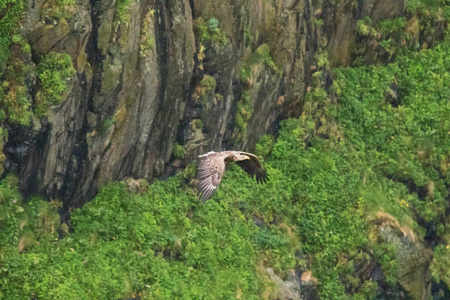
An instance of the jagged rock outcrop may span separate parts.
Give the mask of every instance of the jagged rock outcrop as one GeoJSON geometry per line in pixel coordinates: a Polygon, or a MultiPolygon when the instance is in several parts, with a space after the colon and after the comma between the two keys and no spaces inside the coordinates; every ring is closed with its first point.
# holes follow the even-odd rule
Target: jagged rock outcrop
{"type": "MultiPolygon", "coordinates": [[[[100,187],[111,181],[128,177],[151,179],[160,176],[171,159],[174,145],[181,144],[186,149],[185,163],[206,150],[219,150],[233,147],[250,151],[261,135],[274,129],[279,119],[299,115],[314,73],[328,67],[350,64],[357,37],[357,20],[367,15],[377,20],[402,14],[405,8],[404,1],[375,0],[360,2],[349,0],[340,1],[282,0],[223,1],[171,0],[166,1],[80,0],[76,5],[61,7],[54,13],[59,2],[37,0],[28,5],[21,32],[31,47],[30,65],[37,64],[42,56],[52,51],[70,54],[77,74],[69,82],[69,87],[61,104],[52,108],[44,119],[35,117],[30,127],[9,126],[9,139],[5,146],[5,170],[19,174],[23,191],[30,193],[42,193],[63,200],[66,208],[79,206],[92,197],[100,187]],[[329,65],[322,62],[318,54],[331,59],[329,65]]],[[[35,100],[38,87],[31,81],[29,88],[30,97],[35,100]]]]}
{"type": "Polygon", "coordinates": [[[131,1],[123,12],[119,12],[117,1],[80,1],[62,17],[52,16],[45,1],[38,1],[28,9],[23,31],[31,46],[33,62],[51,51],[69,53],[78,74],[70,81],[70,87],[61,105],[52,108],[47,117],[41,121],[35,120],[33,129],[11,127],[9,140],[6,146],[7,170],[18,173],[24,190],[31,193],[44,193],[64,200],[66,207],[78,206],[93,196],[97,189],[108,182],[128,176],[143,178],[151,178],[161,175],[172,154],[175,142],[186,146],[188,159],[205,150],[226,148],[234,144],[239,148],[248,149],[254,145],[258,137],[269,130],[281,113],[290,114],[277,101],[280,95],[285,95],[286,103],[299,112],[310,74],[306,72],[313,63],[315,32],[309,3],[278,1],[274,4],[263,1],[252,1],[248,3],[190,1],[131,1]],[[195,26],[192,22],[201,16],[206,22],[214,18],[227,41],[217,42],[194,36],[195,26]],[[196,87],[207,74],[215,81],[215,87],[199,100],[194,97],[196,87]],[[245,117],[239,129],[235,126],[236,112],[244,90],[247,95],[245,117]],[[250,72],[247,83],[240,79],[242,64],[247,64],[250,72]],[[263,44],[268,45],[263,57],[255,57],[254,52],[263,44]],[[205,59],[198,59],[201,53],[205,59]]]}
{"type": "Polygon", "coordinates": [[[424,299],[429,299],[431,296],[431,277],[428,270],[429,264],[430,264],[431,250],[425,248],[421,242],[412,234],[408,234],[399,230],[399,228],[384,224],[379,227],[379,234],[383,242],[395,245],[397,252],[396,258],[397,266],[397,276],[399,284],[406,290],[410,298],[419,300],[424,299]]]}

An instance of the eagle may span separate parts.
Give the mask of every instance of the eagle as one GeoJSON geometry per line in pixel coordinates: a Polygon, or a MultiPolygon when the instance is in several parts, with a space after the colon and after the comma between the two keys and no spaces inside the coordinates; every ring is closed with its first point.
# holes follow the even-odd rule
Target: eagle
{"type": "Polygon", "coordinates": [[[238,151],[228,151],[216,152],[212,151],[199,156],[199,163],[197,176],[198,182],[197,189],[199,198],[204,201],[208,200],[212,194],[219,186],[225,170],[226,164],[234,162],[238,165],[253,178],[256,177],[256,182],[262,184],[268,182],[268,174],[262,167],[258,159],[254,154],[238,151]]]}

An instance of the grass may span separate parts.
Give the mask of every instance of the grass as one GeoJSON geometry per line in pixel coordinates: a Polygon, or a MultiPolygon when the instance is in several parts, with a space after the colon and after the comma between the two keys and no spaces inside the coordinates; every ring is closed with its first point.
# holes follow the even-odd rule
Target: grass
{"type": "Polygon", "coordinates": [[[53,105],[59,105],[64,99],[63,97],[64,93],[68,91],[69,85],[68,83],[76,72],[73,66],[71,57],[67,54],[52,52],[42,57],[36,67],[36,73],[39,80],[39,84],[40,88],[36,95],[36,107],[35,112],[38,117],[42,117],[46,115],[49,108],[53,105]]]}

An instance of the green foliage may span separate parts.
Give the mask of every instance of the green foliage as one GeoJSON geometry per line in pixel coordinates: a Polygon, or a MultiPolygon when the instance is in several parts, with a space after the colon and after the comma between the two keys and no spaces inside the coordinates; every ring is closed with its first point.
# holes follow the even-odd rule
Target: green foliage
{"type": "Polygon", "coordinates": [[[406,24],[406,20],[404,17],[400,17],[402,18],[388,19],[379,22],[378,27],[381,33],[384,34],[390,34],[398,32],[404,29],[404,28],[406,24]]]}
{"type": "Polygon", "coordinates": [[[64,18],[69,19],[74,16],[75,11],[76,12],[75,8],[76,0],[46,0],[43,5],[41,9],[41,16],[45,18],[64,18]]]}
{"type": "Polygon", "coordinates": [[[147,56],[147,52],[152,50],[155,44],[155,40],[153,37],[149,36],[148,35],[145,39],[143,44],[141,44],[141,56],[145,57],[147,56]]]}
{"type": "Polygon", "coordinates": [[[374,251],[374,255],[377,260],[380,264],[386,277],[386,282],[391,285],[395,285],[397,282],[397,264],[396,260],[397,250],[395,245],[381,242],[381,243],[375,245],[373,249],[374,251]]]}
{"type": "Polygon", "coordinates": [[[323,19],[317,18],[314,19],[314,24],[315,24],[317,29],[321,29],[322,28],[324,23],[323,19]]]}
{"type": "Polygon", "coordinates": [[[183,145],[175,144],[174,147],[173,154],[175,158],[180,159],[184,158],[185,154],[186,154],[186,150],[183,145]]]}
{"type": "Polygon", "coordinates": [[[207,23],[208,31],[213,32],[217,31],[218,29],[219,31],[219,22],[214,16],[213,18],[209,19],[207,23]]]}
{"type": "Polygon", "coordinates": [[[275,138],[274,136],[269,134],[264,134],[259,140],[255,147],[255,153],[257,156],[268,157],[272,150],[274,146],[275,142],[275,138]]]}
{"type": "Polygon", "coordinates": [[[325,68],[329,69],[330,65],[329,64],[328,58],[328,54],[325,50],[321,50],[317,52],[316,52],[315,56],[314,56],[317,63],[317,67],[320,68],[325,68]]]}
{"type": "Polygon", "coordinates": [[[143,57],[147,57],[152,49],[154,48],[155,44],[155,39],[153,35],[153,33],[150,29],[151,24],[154,20],[153,19],[155,10],[151,9],[149,9],[147,13],[143,22],[142,35],[141,33],[140,55],[143,57]]]}
{"type": "Polygon", "coordinates": [[[209,75],[205,74],[202,79],[198,84],[192,97],[195,102],[201,104],[206,109],[210,107],[214,98],[214,95],[216,87],[216,82],[215,78],[209,75]]]}
{"type": "Polygon", "coordinates": [[[212,90],[214,91],[216,86],[216,82],[214,78],[215,77],[213,77],[209,75],[204,75],[202,79],[199,84],[199,86],[206,89],[207,90],[212,90]]]}
{"type": "Polygon", "coordinates": [[[245,45],[246,47],[250,47],[254,41],[254,37],[249,27],[245,27],[244,30],[244,37],[245,45]]]}
{"type": "Polygon", "coordinates": [[[240,79],[242,83],[248,83],[248,81],[251,81],[253,73],[252,68],[259,64],[263,64],[271,70],[275,72],[281,76],[281,72],[276,66],[270,54],[270,47],[266,44],[262,44],[257,48],[255,52],[250,55],[242,64],[240,74],[240,79]]]}
{"type": "Polygon", "coordinates": [[[411,12],[414,12],[420,9],[425,9],[434,10],[438,9],[440,5],[444,4],[445,6],[446,1],[444,0],[411,0],[407,2],[407,10],[411,12]]]}
{"type": "Polygon", "coordinates": [[[2,230],[0,232],[0,247],[4,247],[5,245],[17,243],[19,238],[19,228],[16,226],[19,218],[19,214],[24,211],[21,205],[22,198],[20,194],[17,189],[17,185],[18,179],[14,177],[8,177],[3,180],[0,186],[0,203],[1,207],[0,216],[0,226],[2,230]]]}
{"type": "Polygon", "coordinates": [[[250,93],[246,90],[244,90],[241,95],[241,99],[238,103],[237,107],[236,120],[236,125],[235,142],[242,142],[246,138],[247,134],[247,124],[251,117],[253,112],[253,107],[251,101],[250,93]]]}
{"type": "MultiPolygon", "coordinates": [[[[233,298],[239,294],[246,299],[255,297],[263,284],[259,279],[256,268],[258,245],[253,243],[251,238],[258,229],[251,220],[246,219],[232,203],[217,203],[213,200],[201,206],[195,197],[180,187],[180,180],[172,177],[169,181],[153,183],[145,194],[131,194],[123,183],[113,184],[103,189],[94,200],[72,214],[73,233],[57,242],[51,233],[40,234],[30,246],[21,252],[16,246],[21,230],[17,219],[10,217],[6,219],[12,231],[1,231],[13,239],[2,248],[2,270],[0,278],[4,283],[0,289],[1,298],[26,298],[32,295],[39,298],[125,298],[139,295],[145,298],[233,298]]],[[[28,214],[28,207],[21,213],[16,213],[18,204],[11,201],[14,196],[8,196],[2,206],[12,207],[12,214],[18,218],[20,214],[28,214]]],[[[275,245],[286,246],[282,232],[274,231],[269,238],[275,245]]],[[[40,208],[30,214],[42,219],[40,208]]],[[[2,184],[2,191],[11,192],[2,184]]],[[[267,250],[273,246],[264,244],[267,250]]]]}
{"type": "Polygon", "coordinates": [[[122,23],[126,22],[129,17],[129,15],[128,10],[127,12],[128,7],[133,0],[117,0],[116,3],[115,16],[118,20],[118,21],[122,23]]]}
{"type": "Polygon", "coordinates": [[[193,128],[196,129],[203,129],[204,125],[204,124],[201,119],[194,119],[191,123],[193,128]]]}
{"type": "Polygon", "coordinates": [[[32,117],[31,106],[31,101],[25,83],[25,78],[30,69],[23,61],[20,57],[22,53],[30,54],[30,46],[18,32],[20,22],[24,16],[26,1],[20,0],[9,0],[0,2],[0,76],[1,80],[0,89],[0,105],[4,114],[3,119],[12,123],[27,126],[30,122],[32,117]]]}
{"type": "Polygon", "coordinates": [[[221,45],[225,45],[228,43],[228,39],[224,32],[221,31],[219,25],[219,21],[214,17],[206,21],[201,17],[198,18],[193,21],[194,31],[197,37],[201,43],[211,42],[214,43],[220,43],[221,45]]]}
{"type": "Polygon", "coordinates": [[[2,66],[6,61],[10,54],[9,47],[11,43],[12,37],[17,31],[19,23],[24,16],[25,10],[26,1],[22,0],[7,0],[0,2],[0,10],[1,14],[0,23],[0,71],[2,66]]]}
{"type": "MultiPolygon", "coordinates": [[[[401,223],[405,224],[412,216],[412,212],[428,222],[446,223],[447,200],[450,183],[449,170],[450,154],[449,123],[450,109],[448,99],[450,92],[450,85],[448,79],[450,69],[449,48],[448,42],[444,42],[433,49],[400,56],[397,62],[385,66],[375,67],[347,68],[337,70],[336,89],[339,95],[340,103],[335,115],[344,130],[346,142],[352,145],[366,158],[367,167],[364,173],[365,186],[362,192],[369,214],[380,209],[388,213],[401,223]]],[[[392,285],[397,282],[395,245],[375,243],[373,247],[374,254],[386,276],[386,282],[392,285]]],[[[431,270],[436,281],[443,280],[448,281],[448,268],[443,267],[447,264],[446,250],[442,245],[435,248],[435,256],[431,270]]],[[[413,223],[412,228],[420,235],[426,230],[413,223]]],[[[440,226],[439,235],[446,235],[449,231],[447,226],[440,226]]]]}
{"type": "Polygon", "coordinates": [[[223,95],[222,95],[218,93],[215,94],[215,98],[218,102],[222,103],[220,102],[223,102],[223,95]]]}
{"type": "Polygon", "coordinates": [[[407,16],[381,20],[374,22],[367,16],[357,22],[357,27],[359,37],[355,53],[362,56],[355,60],[354,66],[366,59],[369,63],[380,62],[389,62],[397,55],[406,54],[407,51],[416,51],[422,48],[428,48],[436,45],[443,35],[448,35],[448,31],[441,32],[442,24],[447,24],[450,19],[450,2],[447,0],[410,0],[406,2],[407,16]]]}
{"type": "Polygon", "coordinates": [[[117,119],[113,116],[112,116],[104,119],[100,126],[99,125],[98,132],[101,134],[106,134],[111,127],[112,126],[115,124],[116,120],[117,119]]]}
{"type": "Polygon", "coordinates": [[[377,31],[372,26],[372,20],[369,18],[371,17],[364,17],[364,18],[357,21],[357,26],[358,34],[362,35],[363,36],[370,36],[374,37],[377,35],[377,31]]]}
{"type": "Polygon", "coordinates": [[[427,220],[443,215],[448,204],[445,200],[448,194],[447,188],[450,181],[447,164],[450,146],[448,135],[450,123],[447,117],[450,113],[447,97],[450,93],[450,86],[447,81],[449,66],[447,44],[446,42],[435,49],[399,58],[400,62],[385,67],[342,69],[337,72],[338,76],[341,103],[338,116],[347,132],[347,138],[356,146],[372,149],[373,164],[372,168],[398,181],[407,183],[430,191],[422,199],[414,201],[419,215],[427,220]]]}
{"type": "Polygon", "coordinates": [[[70,81],[75,73],[73,66],[71,57],[67,54],[53,52],[52,52],[42,57],[36,68],[36,73],[39,80],[39,84],[41,88],[36,95],[36,106],[35,111],[37,116],[40,117],[45,116],[51,105],[59,105],[64,100],[63,96],[69,87],[68,81],[70,81]]]}
{"type": "Polygon", "coordinates": [[[0,104],[7,120],[11,123],[25,126],[29,125],[32,119],[33,115],[31,108],[31,101],[25,82],[25,78],[30,69],[23,61],[15,57],[10,57],[7,65],[5,74],[3,78],[2,84],[0,87],[0,104]]]}
{"type": "Polygon", "coordinates": [[[446,22],[450,21],[450,2],[447,0],[411,0],[406,3],[406,10],[410,13],[414,13],[417,17],[418,22],[418,26],[423,35],[428,36],[432,36],[439,27],[440,22],[445,21],[446,22]]]}
{"type": "Polygon", "coordinates": [[[434,255],[433,260],[430,267],[431,274],[435,282],[439,283],[442,280],[448,287],[450,284],[450,249],[449,245],[438,245],[434,250],[434,255]]]}

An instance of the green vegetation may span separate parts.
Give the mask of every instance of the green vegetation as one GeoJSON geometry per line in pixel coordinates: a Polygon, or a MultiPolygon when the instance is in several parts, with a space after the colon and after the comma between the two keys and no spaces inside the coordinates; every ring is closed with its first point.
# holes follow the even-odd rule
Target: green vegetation
{"type": "Polygon", "coordinates": [[[274,146],[275,142],[275,138],[273,135],[267,134],[265,135],[264,135],[260,138],[258,143],[255,147],[255,153],[257,156],[268,157],[272,150],[274,146]]]}
{"type": "Polygon", "coordinates": [[[259,64],[263,64],[267,66],[271,70],[281,75],[281,71],[277,68],[270,54],[270,47],[266,44],[262,44],[257,48],[255,52],[250,55],[242,64],[240,74],[240,79],[242,83],[248,83],[252,78],[253,72],[252,68],[259,64]]]}
{"type": "Polygon", "coordinates": [[[250,47],[252,45],[254,41],[254,37],[249,27],[246,26],[244,29],[244,35],[245,47],[250,47]]]}
{"type": "Polygon", "coordinates": [[[235,143],[243,142],[247,135],[247,124],[251,117],[253,112],[253,108],[249,91],[245,90],[242,92],[241,99],[237,105],[235,135],[235,143]]]}
{"type": "Polygon", "coordinates": [[[129,15],[128,10],[127,12],[128,7],[133,0],[117,0],[116,3],[115,16],[118,20],[118,21],[122,23],[126,22],[129,17],[129,15]]]}
{"type": "Polygon", "coordinates": [[[21,59],[11,56],[6,67],[5,73],[2,79],[2,83],[0,87],[0,104],[3,112],[2,114],[7,121],[11,123],[25,126],[29,124],[33,116],[31,108],[31,98],[28,93],[25,83],[25,78],[30,69],[21,59]]]}
{"type": "Polygon", "coordinates": [[[193,129],[203,129],[204,127],[204,125],[201,119],[196,119],[192,120],[190,124],[193,129]]]}
{"type": "Polygon", "coordinates": [[[250,87],[252,83],[254,67],[258,65],[263,65],[268,67],[273,72],[275,72],[281,76],[281,71],[276,66],[270,54],[270,50],[268,44],[263,44],[258,47],[254,53],[251,53],[247,59],[243,61],[240,72],[240,81],[247,87],[243,91],[240,100],[237,105],[236,122],[234,136],[234,143],[240,143],[245,139],[247,134],[247,124],[251,117],[253,112],[253,108],[251,100],[250,87]]]}
{"type": "Polygon", "coordinates": [[[147,53],[152,50],[155,44],[155,39],[151,36],[147,35],[145,38],[144,42],[141,45],[141,56],[146,57],[147,57],[148,54],[147,53]]]}
{"type": "Polygon", "coordinates": [[[114,125],[116,121],[116,117],[115,116],[111,116],[104,119],[102,123],[100,125],[98,129],[98,131],[100,134],[104,134],[107,133],[110,128],[114,125]]]}
{"type": "MultiPolygon", "coordinates": [[[[26,79],[29,74],[34,71],[30,65],[25,63],[21,58],[12,55],[8,60],[0,89],[0,102],[3,119],[11,123],[25,126],[29,125],[33,117],[32,102],[26,83],[26,79]]],[[[40,59],[36,67],[36,73],[38,80],[38,91],[35,97],[34,112],[37,117],[44,117],[51,105],[58,105],[62,102],[64,93],[68,90],[69,86],[68,82],[75,73],[70,56],[65,54],[51,52],[40,59]]],[[[26,53],[30,51],[29,46],[20,36],[13,36],[14,50],[26,53]]]]}
{"type": "Polygon", "coordinates": [[[143,26],[141,35],[140,54],[143,57],[147,57],[152,49],[154,48],[155,44],[155,40],[153,34],[153,33],[150,29],[151,24],[154,20],[153,19],[155,11],[156,10],[150,9],[149,9],[143,21],[143,26]]]}
{"type": "Polygon", "coordinates": [[[222,95],[218,93],[217,93],[214,95],[216,100],[220,103],[224,102],[223,101],[223,95],[222,95]]]}
{"type": "MultiPolygon", "coordinates": [[[[14,124],[27,125],[30,123],[32,117],[31,104],[31,100],[25,85],[25,79],[27,72],[30,72],[30,67],[26,65],[20,57],[22,53],[30,54],[30,47],[18,32],[19,27],[19,23],[24,16],[26,1],[20,0],[9,0],[0,3],[0,76],[1,80],[0,89],[0,109],[1,119],[14,124]]],[[[2,132],[7,131],[2,128],[2,132]]]]}
{"type": "Polygon", "coordinates": [[[389,62],[397,55],[406,55],[407,51],[415,51],[421,48],[425,49],[436,45],[438,41],[442,39],[441,34],[449,34],[442,32],[440,33],[438,28],[450,21],[450,2],[447,0],[410,0],[406,2],[407,16],[373,22],[368,16],[358,21],[357,25],[359,38],[355,53],[358,57],[353,64],[358,65],[368,58],[370,63],[379,62],[389,62]],[[368,50],[370,54],[364,57],[368,50]]]}
{"type": "Polygon", "coordinates": [[[214,77],[205,74],[202,79],[198,84],[196,88],[192,97],[195,102],[199,104],[202,104],[203,107],[208,108],[213,100],[215,95],[214,94],[216,87],[216,81],[214,77]]]}
{"type": "Polygon", "coordinates": [[[39,80],[39,84],[41,88],[36,95],[36,106],[35,111],[37,116],[40,117],[45,116],[48,110],[51,105],[59,105],[63,100],[63,94],[69,89],[68,81],[72,79],[72,77],[75,73],[73,66],[71,57],[67,54],[53,52],[50,53],[41,58],[36,68],[36,73],[39,80]]]}
{"type": "Polygon", "coordinates": [[[370,36],[374,37],[377,35],[377,31],[372,26],[372,21],[369,17],[365,17],[357,21],[357,25],[358,33],[359,34],[363,36],[370,36]]]}
{"type": "MultiPolygon", "coordinates": [[[[444,240],[447,244],[443,244],[439,245],[435,248],[433,252],[434,258],[430,268],[433,279],[438,283],[441,281],[445,283],[448,286],[450,286],[450,249],[448,237],[444,240]]],[[[448,221],[445,227],[448,227],[448,221]]]]}
{"type": "Polygon", "coordinates": [[[25,8],[26,1],[22,0],[9,0],[5,1],[0,1],[0,13],[2,17],[0,19],[0,71],[3,65],[7,60],[10,54],[10,50],[9,48],[12,41],[12,37],[16,34],[18,29],[18,25],[20,21],[24,16],[25,8]]]}
{"type": "Polygon", "coordinates": [[[184,158],[185,154],[186,154],[186,150],[184,146],[179,144],[176,144],[174,145],[173,154],[176,159],[180,159],[184,158]]]}
{"type": "Polygon", "coordinates": [[[75,7],[76,1],[74,0],[46,0],[43,4],[41,11],[41,16],[45,18],[64,18],[69,19],[73,16],[76,11],[75,7]]]}
{"type": "Polygon", "coordinates": [[[223,45],[227,44],[228,42],[227,36],[220,29],[219,25],[219,21],[214,17],[206,21],[201,17],[198,18],[193,21],[194,31],[198,39],[199,39],[200,43],[204,44],[208,42],[219,43],[223,45]]]}

